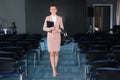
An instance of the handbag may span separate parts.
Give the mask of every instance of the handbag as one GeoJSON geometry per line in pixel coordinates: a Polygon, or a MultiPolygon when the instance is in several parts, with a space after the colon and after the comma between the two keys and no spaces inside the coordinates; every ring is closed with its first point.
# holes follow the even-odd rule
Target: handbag
{"type": "Polygon", "coordinates": [[[67,32],[66,32],[63,30],[61,30],[61,45],[65,45],[71,42],[70,36],[68,36],[67,32]]]}

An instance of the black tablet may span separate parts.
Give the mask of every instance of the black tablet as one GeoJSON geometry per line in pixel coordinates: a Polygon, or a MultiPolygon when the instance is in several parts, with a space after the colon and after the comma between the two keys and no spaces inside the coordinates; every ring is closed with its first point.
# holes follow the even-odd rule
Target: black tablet
{"type": "Polygon", "coordinates": [[[53,27],[54,26],[54,22],[52,21],[47,21],[47,27],[53,27]]]}

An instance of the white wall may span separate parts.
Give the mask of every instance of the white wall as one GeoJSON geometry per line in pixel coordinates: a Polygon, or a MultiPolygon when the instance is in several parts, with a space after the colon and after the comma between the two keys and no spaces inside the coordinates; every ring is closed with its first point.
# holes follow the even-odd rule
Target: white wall
{"type": "Polygon", "coordinates": [[[5,22],[5,20],[9,23],[8,26],[9,27],[11,26],[9,24],[14,21],[16,22],[17,32],[20,33],[26,33],[25,17],[25,0],[0,0],[0,18],[2,18],[5,22]]]}

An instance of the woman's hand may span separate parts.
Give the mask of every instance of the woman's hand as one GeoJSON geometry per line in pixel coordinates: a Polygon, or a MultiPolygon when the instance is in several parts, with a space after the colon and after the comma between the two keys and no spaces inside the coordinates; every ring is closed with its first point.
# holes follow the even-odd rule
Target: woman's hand
{"type": "Polygon", "coordinates": [[[55,27],[54,27],[49,28],[53,31],[54,29],[55,31],[55,27]]]}
{"type": "Polygon", "coordinates": [[[55,27],[51,27],[52,33],[56,33],[57,31],[55,27]]]}

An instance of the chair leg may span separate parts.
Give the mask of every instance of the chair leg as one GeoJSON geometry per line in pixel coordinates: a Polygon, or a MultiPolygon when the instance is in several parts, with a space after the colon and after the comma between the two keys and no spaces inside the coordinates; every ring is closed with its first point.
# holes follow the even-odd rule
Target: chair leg
{"type": "Polygon", "coordinates": [[[37,59],[38,57],[38,62],[40,62],[41,58],[41,54],[40,49],[41,48],[36,49],[36,51],[38,55],[38,56],[37,59]]]}
{"type": "Polygon", "coordinates": [[[77,53],[77,59],[79,69],[80,67],[80,63],[81,65],[80,60],[80,53],[77,53]]]}
{"type": "Polygon", "coordinates": [[[73,52],[76,56],[77,54],[77,44],[74,44],[73,47],[73,52]]]}
{"type": "Polygon", "coordinates": [[[84,65],[84,80],[87,80],[87,65],[84,65]]]}
{"type": "Polygon", "coordinates": [[[40,53],[42,53],[41,43],[40,43],[39,47],[40,51],[39,49],[40,53]]]}
{"type": "Polygon", "coordinates": [[[36,60],[37,52],[35,50],[34,55],[34,68],[36,65],[36,60]]]}
{"type": "Polygon", "coordinates": [[[28,73],[28,69],[27,60],[27,56],[26,54],[25,65],[25,74],[27,77],[28,73]]]}
{"type": "Polygon", "coordinates": [[[46,48],[46,44],[45,40],[41,40],[40,45],[40,50],[41,48],[41,42],[44,46],[44,50],[45,48],[44,52],[45,51],[48,50],[46,48]]]}
{"type": "Polygon", "coordinates": [[[44,40],[44,46],[46,52],[46,42],[44,40]]]}
{"type": "Polygon", "coordinates": [[[20,74],[20,79],[18,80],[23,80],[23,74],[20,74]]]}
{"type": "Polygon", "coordinates": [[[80,68],[80,63],[79,52],[78,53],[79,50],[76,43],[75,45],[74,43],[73,48],[73,53],[75,54],[77,63],[76,65],[80,68]]]}
{"type": "Polygon", "coordinates": [[[88,77],[89,69],[89,65],[84,65],[84,79],[86,80],[90,80],[90,77],[88,77]]]}

